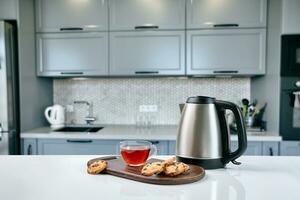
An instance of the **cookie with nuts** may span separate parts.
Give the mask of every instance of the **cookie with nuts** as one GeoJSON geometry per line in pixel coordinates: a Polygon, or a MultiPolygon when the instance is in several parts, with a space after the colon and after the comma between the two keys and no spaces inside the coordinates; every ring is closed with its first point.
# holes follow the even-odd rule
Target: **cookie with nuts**
{"type": "Polygon", "coordinates": [[[172,177],[177,176],[186,172],[189,170],[189,166],[184,163],[180,162],[176,162],[176,163],[166,166],[164,170],[164,174],[167,176],[168,176],[172,177]]]}
{"type": "Polygon", "coordinates": [[[102,160],[98,160],[92,163],[88,166],[87,171],[90,174],[98,174],[105,170],[107,166],[107,161],[102,160]]]}
{"type": "Polygon", "coordinates": [[[152,162],[154,163],[149,163],[144,166],[141,171],[141,174],[145,176],[151,176],[155,174],[159,174],[164,171],[164,164],[161,162],[152,162]]]}

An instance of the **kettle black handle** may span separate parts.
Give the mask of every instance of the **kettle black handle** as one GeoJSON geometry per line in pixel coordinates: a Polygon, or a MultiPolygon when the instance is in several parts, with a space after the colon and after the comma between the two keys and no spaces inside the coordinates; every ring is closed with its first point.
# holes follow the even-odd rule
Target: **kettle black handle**
{"type": "Polygon", "coordinates": [[[226,110],[230,110],[233,112],[236,122],[237,126],[238,140],[238,148],[236,151],[232,152],[227,152],[225,156],[224,154],[224,162],[225,164],[231,161],[235,164],[237,164],[239,163],[234,160],[236,159],[242,155],[246,150],[247,146],[247,138],[245,126],[242,113],[239,107],[233,103],[225,101],[219,101],[219,100],[215,102],[222,108],[226,110]]]}

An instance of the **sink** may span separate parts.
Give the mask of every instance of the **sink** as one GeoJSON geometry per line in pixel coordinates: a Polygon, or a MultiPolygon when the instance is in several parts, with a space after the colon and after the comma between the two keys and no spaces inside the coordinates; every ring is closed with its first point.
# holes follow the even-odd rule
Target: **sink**
{"type": "Polygon", "coordinates": [[[102,129],[104,127],[66,127],[62,128],[54,131],[57,132],[96,132],[102,129]]]}

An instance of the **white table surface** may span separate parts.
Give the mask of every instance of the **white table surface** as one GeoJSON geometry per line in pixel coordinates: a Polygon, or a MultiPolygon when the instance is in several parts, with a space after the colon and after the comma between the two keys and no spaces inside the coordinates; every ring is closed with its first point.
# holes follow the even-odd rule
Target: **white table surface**
{"type": "MultiPolygon", "coordinates": [[[[128,140],[132,139],[135,140],[139,139],[146,140],[176,140],[177,130],[177,126],[173,125],[169,125],[153,126],[149,128],[140,128],[133,125],[103,125],[104,128],[99,131],[94,133],[74,132],[73,133],[67,132],[56,132],[51,130],[50,127],[43,127],[27,131],[21,133],[21,138],[33,138],[56,139],[100,139],[115,140],[128,140]]],[[[281,141],[281,137],[278,133],[272,132],[249,132],[247,137],[249,141],[281,141]]],[[[237,136],[232,134],[231,138],[233,141],[237,141],[237,136]]]]}
{"type": "Polygon", "coordinates": [[[191,184],[171,186],[164,186],[147,184],[133,181],[108,175],[90,175],[86,173],[86,162],[90,159],[99,156],[0,156],[0,198],[4,200],[56,200],[60,199],[69,200],[86,200],[93,199],[108,200],[112,199],[121,200],[125,199],[152,200],[187,200],[191,199],[208,200],[296,200],[300,199],[300,157],[244,157],[237,159],[243,163],[239,167],[229,163],[226,169],[211,170],[207,170],[205,178],[200,181],[191,184]]]}

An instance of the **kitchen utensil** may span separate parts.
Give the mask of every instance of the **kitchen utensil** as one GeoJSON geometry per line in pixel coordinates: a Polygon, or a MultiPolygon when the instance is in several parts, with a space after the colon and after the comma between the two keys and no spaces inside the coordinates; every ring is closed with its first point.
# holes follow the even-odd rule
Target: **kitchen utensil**
{"type": "Polygon", "coordinates": [[[152,151],[151,156],[153,156],[157,154],[157,150],[156,146],[149,142],[145,141],[124,141],[120,142],[120,153],[123,159],[128,165],[133,166],[140,166],[144,164],[147,160],[150,155],[150,151],[151,153],[152,151]]]}
{"type": "Polygon", "coordinates": [[[45,108],[45,113],[44,113],[47,120],[51,125],[51,128],[54,129],[59,129],[63,127],[64,127],[65,121],[65,108],[63,106],[59,105],[54,105],[50,107],[45,108]]]}
{"type": "Polygon", "coordinates": [[[242,106],[243,116],[245,117],[246,116],[248,111],[249,101],[249,100],[245,98],[243,99],[242,100],[242,106]]]}
{"type": "Polygon", "coordinates": [[[178,160],[187,163],[200,165],[206,169],[211,169],[224,167],[230,161],[235,164],[239,164],[235,160],[245,152],[247,145],[247,140],[245,127],[242,113],[239,107],[231,102],[221,101],[214,98],[201,96],[187,98],[182,114],[177,137],[176,151],[178,160]],[[231,110],[234,115],[236,121],[238,138],[238,149],[232,153],[230,150],[229,144],[230,142],[230,136],[225,116],[225,110],[231,110]]]}
{"type": "MultiPolygon", "coordinates": [[[[108,166],[104,173],[119,177],[120,177],[146,183],[162,185],[174,185],[185,184],[195,182],[201,180],[205,175],[205,170],[201,167],[194,165],[189,165],[190,169],[186,174],[182,174],[178,176],[174,177],[170,177],[162,175],[156,175],[148,177],[146,176],[141,175],[141,170],[143,166],[136,167],[132,166],[129,166],[124,163],[123,159],[119,157],[111,156],[113,157],[107,157],[97,158],[90,160],[87,164],[88,166],[93,162],[97,160],[107,160],[108,164],[108,166]]],[[[163,160],[155,159],[150,159],[149,158],[148,163],[156,162],[160,162],[163,160]]]]}

